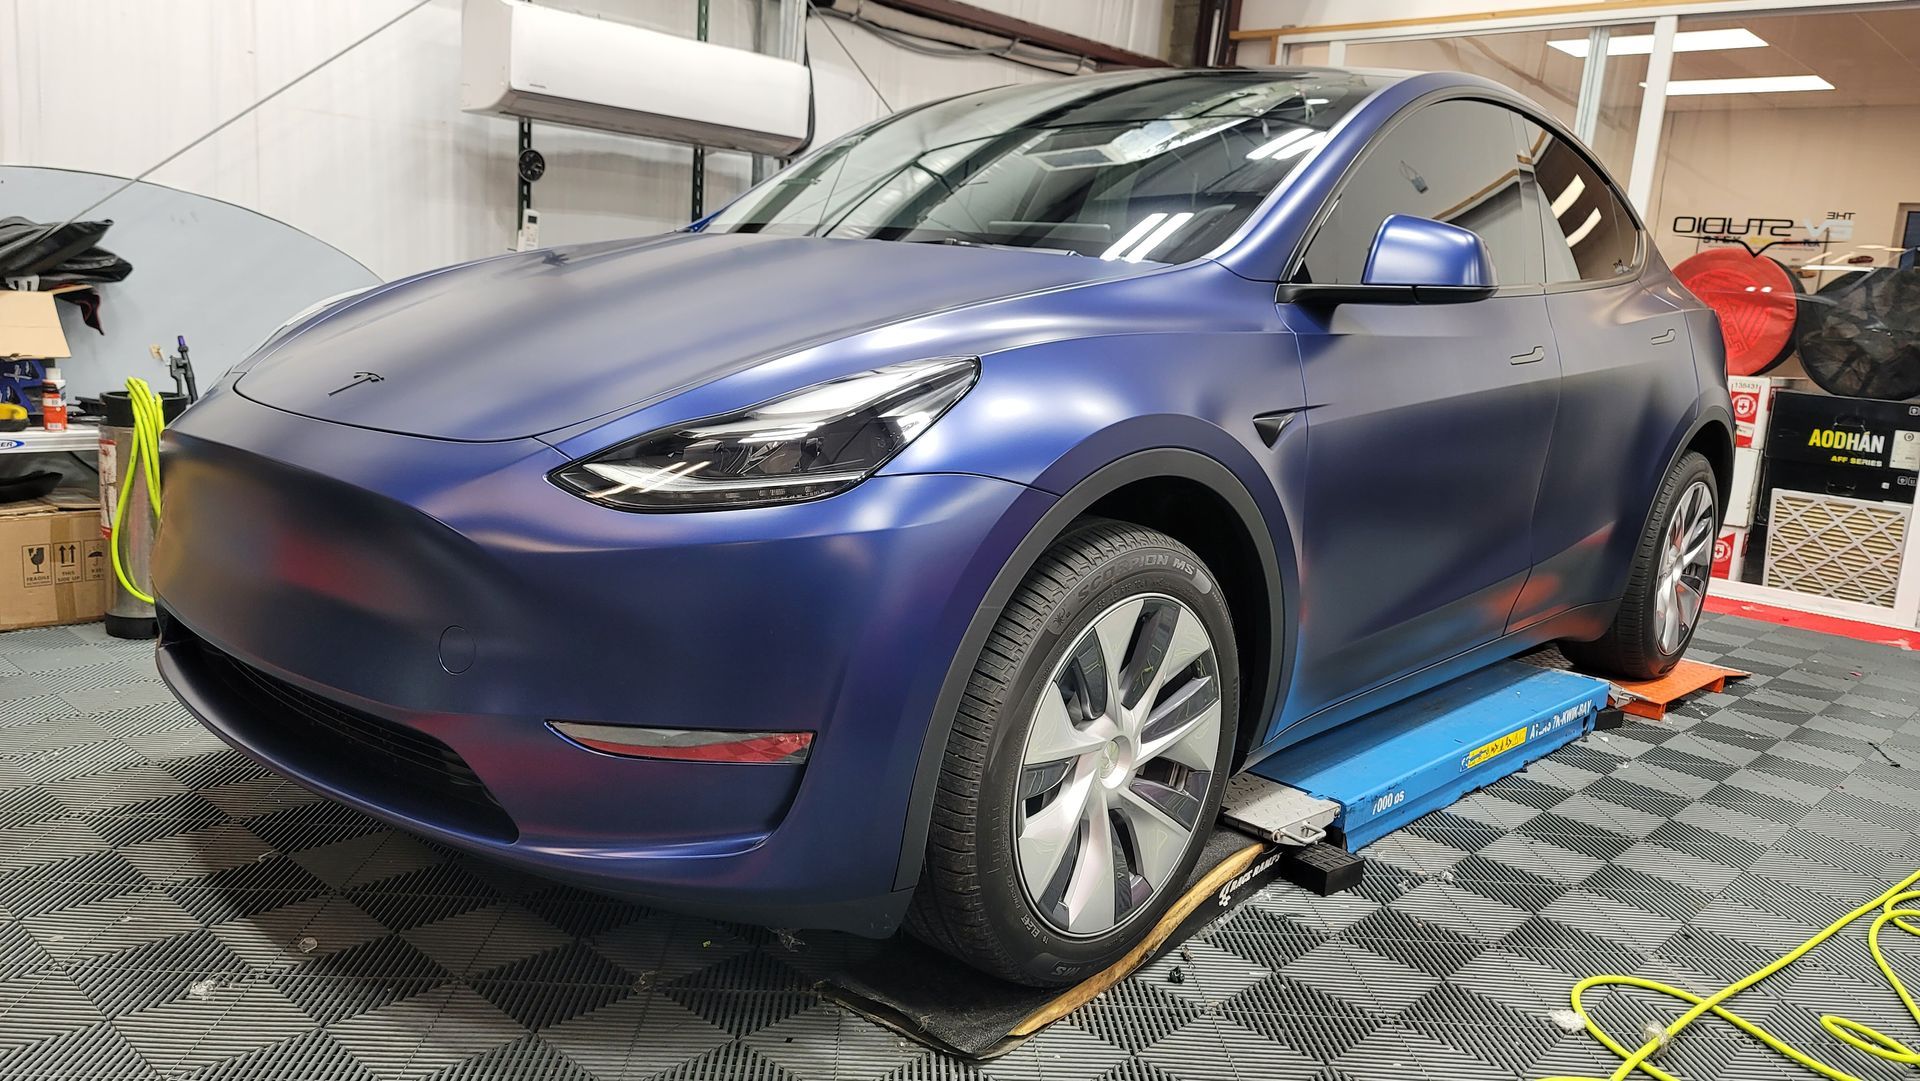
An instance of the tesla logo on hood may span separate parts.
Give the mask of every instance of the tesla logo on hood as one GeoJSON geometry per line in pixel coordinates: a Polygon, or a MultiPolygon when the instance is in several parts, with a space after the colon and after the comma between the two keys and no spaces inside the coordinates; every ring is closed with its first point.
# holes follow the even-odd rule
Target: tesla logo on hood
{"type": "Polygon", "coordinates": [[[329,392],[327,396],[332,396],[362,384],[382,382],[384,377],[376,373],[364,372],[356,372],[353,380],[346,384],[329,392]]]}

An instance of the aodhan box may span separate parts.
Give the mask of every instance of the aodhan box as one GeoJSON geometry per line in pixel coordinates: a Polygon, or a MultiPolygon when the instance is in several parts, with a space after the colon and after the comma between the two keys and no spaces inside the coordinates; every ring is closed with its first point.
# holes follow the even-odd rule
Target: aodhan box
{"type": "Polygon", "coordinates": [[[1801,462],[1847,468],[1904,470],[1910,472],[1920,469],[1920,404],[1784,391],[1775,393],[1765,455],[1771,460],[1801,462]]]}

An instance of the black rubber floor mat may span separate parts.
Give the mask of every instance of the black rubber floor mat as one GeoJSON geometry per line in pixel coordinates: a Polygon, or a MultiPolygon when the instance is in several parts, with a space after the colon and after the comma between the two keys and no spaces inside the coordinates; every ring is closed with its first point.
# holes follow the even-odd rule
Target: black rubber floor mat
{"type": "Polygon", "coordinates": [[[1037,988],[1008,983],[986,975],[904,934],[894,939],[881,954],[826,977],[816,988],[822,995],[936,1050],[979,1061],[1005,1054],[1139,968],[1173,950],[1281,874],[1288,857],[1300,850],[1280,847],[1222,828],[1209,839],[1184,894],[1139,948],[1118,963],[1069,988],[1037,988]]]}

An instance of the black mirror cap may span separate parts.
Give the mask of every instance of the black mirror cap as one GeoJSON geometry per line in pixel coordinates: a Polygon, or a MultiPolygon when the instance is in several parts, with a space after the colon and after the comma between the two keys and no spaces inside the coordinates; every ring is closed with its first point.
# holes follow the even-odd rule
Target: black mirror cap
{"type": "Polygon", "coordinates": [[[1387,304],[1453,304],[1477,301],[1492,296],[1497,288],[1492,285],[1404,285],[1281,283],[1276,290],[1275,303],[1293,304],[1304,308],[1326,310],[1348,303],[1387,304]]]}

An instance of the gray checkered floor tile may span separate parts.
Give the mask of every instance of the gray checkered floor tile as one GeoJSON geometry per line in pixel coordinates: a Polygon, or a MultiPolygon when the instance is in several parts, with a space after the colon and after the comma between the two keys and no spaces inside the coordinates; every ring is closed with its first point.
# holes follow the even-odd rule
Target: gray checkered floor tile
{"type": "MultiPolygon", "coordinates": [[[[842,936],[772,932],[667,916],[478,863],[319,800],[227,750],[175,705],[154,674],[146,646],[108,640],[95,625],[0,635],[0,1078],[418,1079],[990,1079],[994,1081],[1509,1078],[1612,1070],[1591,1041],[1549,1023],[1575,979],[1603,972],[1640,974],[1710,991],[1764,963],[1920,864],[1920,661],[1893,649],[1724,617],[1702,627],[1694,656],[1749,668],[1755,676],[1654,722],[1594,735],[1374,845],[1361,889],[1329,900],[1274,886],[1189,944],[1003,1059],[975,1067],[937,1056],[817,998],[814,979],[874,945],[842,936]]],[[[1819,1033],[1816,1016],[1836,1009],[1911,1041],[1911,1025],[1855,939],[1837,941],[1742,999],[1740,1009],[1865,1078],[1906,1076],[1819,1033]]],[[[1661,1062],[1687,1078],[1786,1076],[1787,1067],[1717,1023],[1695,1026],[1661,1062]]],[[[1617,1033],[1675,1011],[1634,992],[1599,993],[1594,1010],[1617,1033]]]]}

